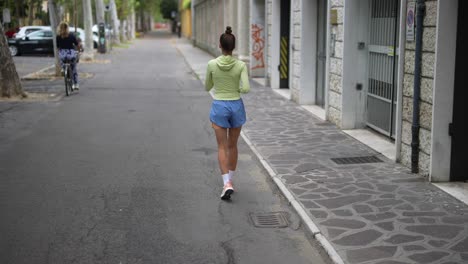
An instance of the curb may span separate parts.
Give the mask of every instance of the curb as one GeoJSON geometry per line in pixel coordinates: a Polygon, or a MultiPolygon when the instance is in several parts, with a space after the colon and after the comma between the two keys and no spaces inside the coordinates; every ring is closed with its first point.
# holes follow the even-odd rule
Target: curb
{"type": "Polygon", "coordinates": [[[344,264],[344,262],[328,240],[321,233],[319,229],[309,216],[305,210],[301,205],[294,197],[274,171],[273,169],[261,155],[242,130],[241,135],[244,140],[260,161],[260,162],[267,171],[269,175],[281,191],[291,205],[296,211],[303,222],[306,226],[308,230],[324,249],[334,264],[344,264]]]}
{"type": "Polygon", "coordinates": [[[25,76],[20,77],[20,80],[35,80],[35,78],[32,78],[32,76],[45,72],[55,67],[55,65],[51,65],[49,66],[44,68],[38,71],[24,75],[25,76]]]}
{"type": "MultiPolygon", "coordinates": [[[[243,131],[241,131],[241,136],[258,159],[269,175],[293,208],[294,208],[302,221],[305,225],[307,229],[310,233],[319,243],[328,255],[331,261],[335,264],[344,264],[344,262],[336,251],[331,244],[321,232],[317,226],[307,214],[305,210],[301,205],[294,197],[292,193],[288,190],[286,186],[277,175],[274,170],[263,157],[249,139],[243,131]]],[[[193,74],[195,74],[203,85],[203,82],[193,68],[186,58],[182,51],[177,47],[177,43],[173,43],[173,44],[178,52],[184,59],[185,63],[192,69],[193,74]]],[[[214,94],[209,93],[212,98],[214,94]]]]}

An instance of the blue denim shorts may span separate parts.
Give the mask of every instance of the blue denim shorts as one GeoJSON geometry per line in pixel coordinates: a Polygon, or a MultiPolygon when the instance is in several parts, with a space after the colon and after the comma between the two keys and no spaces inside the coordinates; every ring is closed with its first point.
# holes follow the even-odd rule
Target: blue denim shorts
{"type": "Polygon", "coordinates": [[[246,115],[244,105],[242,99],[237,100],[213,100],[213,101],[210,113],[210,118],[211,122],[221,127],[226,128],[234,128],[241,127],[246,121],[246,115]]]}

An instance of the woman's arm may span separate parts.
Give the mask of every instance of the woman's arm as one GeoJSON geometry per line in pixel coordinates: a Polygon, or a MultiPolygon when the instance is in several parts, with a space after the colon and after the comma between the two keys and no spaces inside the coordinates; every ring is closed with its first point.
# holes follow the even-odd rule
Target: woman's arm
{"type": "Polygon", "coordinates": [[[247,68],[245,64],[244,64],[241,71],[241,84],[242,84],[240,88],[240,92],[243,93],[248,93],[250,90],[250,86],[249,79],[247,71],[247,68]]]}
{"type": "Polygon", "coordinates": [[[210,67],[210,66],[209,62],[207,68],[206,72],[205,85],[205,90],[209,92],[212,88],[214,86],[213,82],[212,75],[210,67]]]}

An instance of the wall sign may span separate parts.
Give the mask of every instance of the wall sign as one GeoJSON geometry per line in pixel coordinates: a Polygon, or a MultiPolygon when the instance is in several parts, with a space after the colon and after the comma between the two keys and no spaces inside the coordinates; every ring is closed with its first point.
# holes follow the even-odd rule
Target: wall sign
{"type": "Polygon", "coordinates": [[[407,4],[406,26],[406,40],[409,41],[414,41],[415,39],[415,15],[416,17],[415,10],[415,2],[413,1],[409,1],[407,4]]]}

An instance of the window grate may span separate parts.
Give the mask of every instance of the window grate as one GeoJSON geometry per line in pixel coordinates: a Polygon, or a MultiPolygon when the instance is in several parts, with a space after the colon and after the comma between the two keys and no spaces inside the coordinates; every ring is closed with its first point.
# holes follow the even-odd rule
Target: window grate
{"type": "Polygon", "coordinates": [[[341,165],[354,164],[374,163],[384,162],[378,158],[374,156],[364,156],[360,157],[352,157],[334,158],[330,159],[337,164],[341,165]]]}

